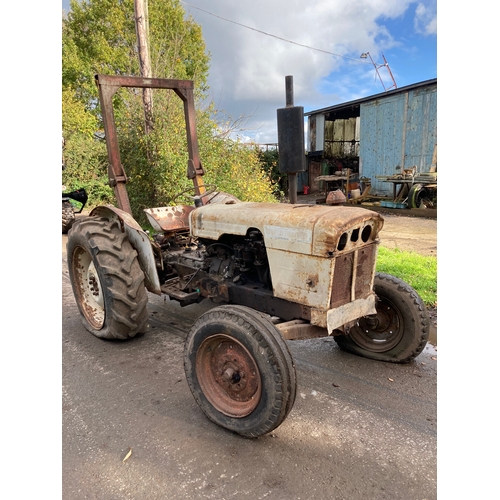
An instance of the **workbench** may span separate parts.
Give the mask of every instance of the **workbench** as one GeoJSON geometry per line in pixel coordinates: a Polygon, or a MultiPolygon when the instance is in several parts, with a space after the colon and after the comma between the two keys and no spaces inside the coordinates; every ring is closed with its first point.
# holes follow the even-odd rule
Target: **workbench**
{"type": "Polygon", "coordinates": [[[405,195],[407,196],[410,190],[412,185],[414,184],[414,180],[410,178],[411,179],[385,179],[384,182],[393,183],[393,198],[392,196],[393,201],[402,201],[405,195]]]}
{"type": "Polygon", "coordinates": [[[347,196],[347,184],[353,182],[358,182],[358,178],[357,174],[348,176],[346,175],[322,175],[315,178],[313,182],[325,182],[325,196],[327,196],[329,191],[333,191],[339,189],[347,196]]]}
{"type": "Polygon", "coordinates": [[[417,208],[420,206],[420,202],[429,199],[434,200],[432,204],[434,205],[437,200],[437,174],[431,173],[424,173],[408,178],[390,178],[380,179],[384,182],[393,183],[393,202],[401,202],[407,199],[407,203],[410,208],[417,208]]]}

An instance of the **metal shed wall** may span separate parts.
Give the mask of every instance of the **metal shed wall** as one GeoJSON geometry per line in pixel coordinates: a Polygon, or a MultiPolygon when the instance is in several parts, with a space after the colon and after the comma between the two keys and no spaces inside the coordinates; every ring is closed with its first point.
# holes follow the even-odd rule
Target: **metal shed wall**
{"type": "Polygon", "coordinates": [[[434,149],[437,142],[437,84],[411,90],[407,92],[380,98],[360,105],[360,174],[371,179],[372,183],[372,192],[388,195],[392,195],[392,184],[379,180],[376,176],[390,176],[416,166],[417,173],[428,171],[431,165],[434,149]]]}

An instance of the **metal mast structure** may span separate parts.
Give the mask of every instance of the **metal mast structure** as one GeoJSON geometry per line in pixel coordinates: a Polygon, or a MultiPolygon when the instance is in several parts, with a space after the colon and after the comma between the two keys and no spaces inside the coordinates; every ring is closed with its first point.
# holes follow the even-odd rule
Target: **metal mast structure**
{"type": "Polygon", "coordinates": [[[360,58],[365,59],[369,57],[373,65],[385,91],[387,91],[393,88],[396,89],[397,85],[389,66],[388,62],[387,62],[383,53],[382,56],[384,63],[382,64],[376,64],[373,60],[369,52],[360,54],[360,58]],[[387,70],[393,83],[393,84],[388,87],[386,87],[384,83],[380,74],[379,69],[384,67],[388,69],[387,70]]]}

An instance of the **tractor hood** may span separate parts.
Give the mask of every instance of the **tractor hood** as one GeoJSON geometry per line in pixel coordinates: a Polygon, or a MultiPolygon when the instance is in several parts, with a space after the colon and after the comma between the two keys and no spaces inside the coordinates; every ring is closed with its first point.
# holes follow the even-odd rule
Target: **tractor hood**
{"type": "Polygon", "coordinates": [[[242,202],[234,204],[216,204],[203,206],[192,211],[189,217],[191,232],[196,237],[218,240],[223,234],[246,235],[249,229],[257,229],[263,234],[266,248],[323,257],[330,257],[341,252],[347,252],[378,240],[378,234],[383,226],[383,219],[378,213],[357,207],[341,206],[326,206],[306,204],[295,204],[242,202]]]}

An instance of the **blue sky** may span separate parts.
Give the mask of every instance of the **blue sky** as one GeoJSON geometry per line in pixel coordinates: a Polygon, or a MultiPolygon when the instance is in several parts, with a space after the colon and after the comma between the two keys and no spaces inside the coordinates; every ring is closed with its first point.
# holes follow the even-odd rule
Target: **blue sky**
{"type": "MultiPolygon", "coordinates": [[[[180,3],[202,28],[207,48],[211,56],[211,65],[209,78],[210,96],[220,112],[219,119],[228,123],[239,122],[234,132],[244,139],[264,143],[277,142],[276,109],[285,106],[285,76],[293,75],[295,105],[304,107],[305,112],[382,92],[392,86],[393,82],[386,67],[381,66],[384,55],[398,87],[437,77],[437,49],[436,0],[411,1],[407,0],[315,0],[305,3],[301,0],[254,0],[244,3],[227,0],[192,0],[180,3]],[[369,52],[379,72],[369,60],[359,58],[362,52],[369,52]]],[[[69,7],[69,0],[63,0],[63,9],[69,7]]]]}

